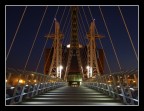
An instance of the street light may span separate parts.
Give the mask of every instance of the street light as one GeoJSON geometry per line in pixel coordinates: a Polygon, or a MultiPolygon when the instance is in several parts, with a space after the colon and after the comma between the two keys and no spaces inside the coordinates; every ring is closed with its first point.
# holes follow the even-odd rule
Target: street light
{"type": "Polygon", "coordinates": [[[57,67],[57,77],[60,77],[61,79],[61,74],[63,67],[62,65],[61,65],[57,67]]]}
{"type": "Polygon", "coordinates": [[[92,77],[92,67],[88,66],[86,67],[88,71],[87,75],[89,77],[87,78],[92,77]]]}

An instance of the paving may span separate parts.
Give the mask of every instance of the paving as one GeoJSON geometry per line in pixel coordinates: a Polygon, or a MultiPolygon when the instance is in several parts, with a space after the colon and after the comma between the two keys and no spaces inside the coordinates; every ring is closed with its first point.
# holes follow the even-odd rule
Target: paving
{"type": "Polygon", "coordinates": [[[115,100],[112,98],[108,96],[98,92],[96,90],[87,88],[87,87],[82,86],[78,87],[72,87],[67,86],[59,88],[52,90],[48,92],[41,95],[36,96],[28,100],[26,100],[18,104],[19,105],[47,105],[51,106],[55,105],[60,106],[92,106],[102,106],[100,105],[109,106],[118,106],[123,105],[119,100],[115,100]]]}

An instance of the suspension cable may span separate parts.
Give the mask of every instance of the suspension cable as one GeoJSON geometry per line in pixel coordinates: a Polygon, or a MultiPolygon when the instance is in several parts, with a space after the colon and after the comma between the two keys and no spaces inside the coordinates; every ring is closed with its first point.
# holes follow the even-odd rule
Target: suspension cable
{"type": "MultiPolygon", "coordinates": [[[[70,7],[68,13],[68,14],[66,18],[66,22],[69,15],[70,9],[70,7]]],[[[62,27],[62,31],[63,31],[65,27],[66,23],[65,21],[63,28],[62,27]]]]}
{"type": "MultiPolygon", "coordinates": [[[[37,72],[39,65],[41,61],[42,56],[44,52],[48,39],[47,37],[42,51],[42,52],[40,57],[36,68],[36,72],[37,72]]],[[[59,5],[55,14],[54,18],[56,18],[57,12],[58,14],[59,7],[59,5]]],[[[52,29],[53,23],[54,25],[54,20],[53,20],[49,33],[50,34],[52,29]]]]}
{"type": "Polygon", "coordinates": [[[27,9],[27,5],[24,10],[19,23],[15,33],[12,41],[9,49],[7,54],[6,59],[7,60],[12,47],[18,32],[20,26],[24,16],[27,9]]]}
{"type": "MultiPolygon", "coordinates": [[[[71,27],[71,24],[70,24],[70,19],[69,22],[67,23],[67,20],[70,12],[70,9],[69,10],[66,18],[66,20],[62,29],[62,32],[64,32],[64,30],[66,23],[67,23],[67,27],[66,27],[65,35],[67,34],[68,35],[70,33],[70,28],[69,27],[71,27]],[[69,29],[69,33],[67,29],[69,29]],[[70,26],[69,25],[70,25],[70,26]]],[[[64,44],[68,42],[68,37],[64,39],[64,38],[62,43],[64,44]]],[[[66,57],[66,55],[64,54],[64,52],[62,53],[62,56],[65,56],[66,57]]],[[[64,48],[65,51],[66,47],[64,48]]],[[[71,16],[71,15],[70,16],[71,16]]],[[[66,37],[66,36],[65,36],[66,37]]]]}
{"type": "MultiPolygon", "coordinates": [[[[64,37],[66,37],[63,42],[63,44],[67,44],[68,42],[68,37],[70,34],[70,30],[71,32],[70,28],[68,28],[69,27],[71,27],[70,20],[69,23],[68,22],[67,27],[66,29],[70,29],[65,31],[65,35],[68,35],[64,37]]],[[[65,59],[66,57],[66,55],[65,55],[63,50],[62,57],[63,55],[65,59]]],[[[68,47],[66,46],[65,48],[64,46],[64,50],[68,47]]]]}
{"type": "MultiPolygon", "coordinates": [[[[81,27],[79,27],[80,31],[79,29],[79,33],[81,36],[80,36],[82,43],[83,41],[86,45],[86,41],[82,39],[82,35],[83,37],[84,35],[84,34],[81,27]]],[[[86,52],[84,48],[84,51],[85,63],[87,62],[86,59],[86,52]]],[[[78,19],[79,26],[83,26],[80,24],[80,20],[78,19]]],[[[80,13],[80,12],[79,11],[79,13],[80,13]]],[[[81,19],[81,21],[82,21],[82,20],[81,19]]],[[[85,31],[86,31],[86,30],[85,29],[85,31]]]]}
{"type": "MultiPolygon", "coordinates": [[[[70,20],[69,22],[66,29],[69,29],[69,30],[66,30],[65,32],[65,36],[67,33],[71,33],[70,32],[70,28],[68,27],[71,27],[70,20]]],[[[68,41],[68,37],[64,39],[63,43],[66,44],[68,41]]]]}
{"type": "MultiPolygon", "coordinates": [[[[65,38],[65,43],[68,43],[68,37],[70,34],[70,27],[69,30],[66,35],[68,36],[65,38]]],[[[67,46],[63,48],[65,49],[62,50],[64,50],[62,54],[62,57],[66,58],[66,54],[65,56],[64,52],[67,48],[67,46]]]]}
{"type": "Polygon", "coordinates": [[[84,15],[86,19],[87,26],[89,27],[89,26],[88,22],[87,17],[83,8],[83,5],[82,8],[84,15]]]}
{"type": "MultiPolygon", "coordinates": [[[[67,23],[67,27],[66,26],[65,36],[68,32],[68,30],[67,30],[70,24],[70,19],[68,23],[67,22],[67,19],[68,21],[69,12],[70,14],[70,9],[69,9],[66,19],[66,20],[62,29],[62,32],[64,32],[64,29],[66,24],[67,23]]],[[[64,44],[66,40],[67,43],[68,39],[66,38],[62,40],[64,41],[62,43],[64,44]]],[[[62,56],[67,56],[63,54],[65,53],[64,52],[63,51],[62,56]]],[[[65,50],[65,49],[64,48],[64,50],[65,50]]]]}
{"type": "Polygon", "coordinates": [[[92,19],[93,21],[93,17],[90,9],[88,5],[88,8],[92,19]]]}
{"type": "MultiPolygon", "coordinates": [[[[80,27],[78,28],[82,30],[79,30],[80,38],[81,43],[82,42],[86,42],[82,39],[82,33],[83,35],[82,29],[80,27]]],[[[86,63],[86,53],[84,53],[85,61],[86,63]]],[[[80,26],[81,26],[79,22],[78,22],[80,26]]]]}
{"type": "Polygon", "coordinates": [[[36,34],[32,45],[27,59],[25,64],[23,73],[24,73],[27,65],[30,57],[31,55],[31,53],[35,44],[35,42],[39,33],[39,31],[40,29],[44,18],[48,7],[46,7],[42,17],[38,28],[36,34]]]}
{"type": "Polygon", "coordinates": [[[87,32],[85,27],[84,24],[81,13],[80,12],[79,10],[81,21],[82,19],[82,23],[85,30],[85,32],[87,32]]]}
{"type": "Polygon", "coordinates": [[[123,15],[121,10],[119,6],[118,7],[118,8],[122,18],[124,24],[129,38],[130,40],[130,42],[132,46],[134,52],[137,60],[138,60],[138,58],[134,45],[129,31],[126,23],[123,15]]]}
{"type": "Polygon", "coordinates": [[[115,48],[113,44],[111,36],[106,23],[103,13],[100,6],[99,5],[99,9],[102,17],[107,31],[111,44],[113,48],[114,53],[118,64],[120,70],[121,70],[121,66],[116,52],[115,48]]]}
{"type": "Polygon", "coordinates": [[[60,25],[61,23],[64,15],[65,13],[66,7],[65,5],[64,11],[60,20],[60,25]]]}
{"type": "Polygon", "coordinates": [[[65,35],[67,35],[67,36],[64,37],[67,37],[63,40],[63,44],[67,44],[68,43],[68,34],[69,36],[70,35],[70,31],[71,31],[70,28],[68,28],[69,27],[71,27],[70,21],[67,26],[68,27],[66,28],[70,30],[67,30],[66,29],[65,35]]]}
{"type": "MultiPolygon", "coordinates": [[[[83,26],[85,30],[85,33],[87,33],[86,28],[83,21],[81,14],[81,12],[79,10],[80,15],[79,13],[81,20],[78,21],[82,21],[83,26]]],[[[84,50],[85,58],[87,58],[87,54],[85,53],[87,53],[85,47],[84,50]]],[[[87,44],[85,40],[86,39],[83,39],[83,40],[86,46],[86,44],[87,44]]],[[[81,35],[84,34],[83,31],[81,35]]],[[[84,62],[87,64],[87,61],[84,62]]],[[[85,20],[87,21],[87,19],[85,20]]],[[[80,24],[80,22],[78,23],[80,24]]],[[[84,35],[82,36],[84,37],[84,35]]],[[[85,15],[85,17],[86,17],[86,16],[85,15]]],[[[87,22],[87,23],[88,23],[89,22],[87,22]]],[[[80,25],[80,26],[81,26],[82,25],[80,25]]],[[[82,31],[82,28],[81,29],[82,31]]],[[[82,38],[82,37],[81,36],[81,38],[82,38]]]]}
{"type": "MultiPolygon", "coordinates": [[[[70,11],[70,9],[69,9],[66,19],[66,20],[62,29],[62,32],[64,32],[64,29],[67,22],[70,11]]],[[[66,28],[66,33],[68,28],[68,27],[70,23],[70,19],[66,28]]],[[[63,42],[64,43],[65,42],[65,38],[63,42]]]]}

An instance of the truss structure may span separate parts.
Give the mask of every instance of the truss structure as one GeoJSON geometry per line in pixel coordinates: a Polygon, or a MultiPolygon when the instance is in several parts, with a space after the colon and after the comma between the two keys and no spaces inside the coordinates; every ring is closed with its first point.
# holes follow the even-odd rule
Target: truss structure
{"type": "Polygon", "coordinates": [[[89,33],[88,31],[87,35],[89,42],[87,45],[87,65],[89,65],[85,68],[87,68],[87,76],[88,78],[93,76],[100,75],[100,72],[98,63],[98,59],[96,58],[98,58],[98,54],[96,52],[96,38],[100,38],[104,37],[98,34],[95,34],[95,21],[94,19],[91,23],[89,30],[89,33]]]}

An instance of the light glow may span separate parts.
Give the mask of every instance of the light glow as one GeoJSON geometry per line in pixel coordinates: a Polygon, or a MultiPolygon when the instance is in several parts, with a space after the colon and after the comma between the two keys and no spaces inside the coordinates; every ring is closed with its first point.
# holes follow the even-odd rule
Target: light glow
{"type": "Polygon", "coordinates": [[[85,67],[88,69],[91,67],[89,66],[85,67]]]}
{"type": "Polygon", "coordinates": [[[16,87],[10,87],[10,89],[14,89],[16,87]]]}
{"type": "Polygon", "coordinates": [[[60,70],[64,69],[63,68],[62,64],[61,66],[60,64],[60,70]]]}
{"type": "Polygon", "coordinates": [[[67,48],[70,48],[70,44],[69,45],[68,43],[67,48]]]}
{"type": "Polygon", "coordinates": [[[134,88],[131,88],[129,89],[134,91],[134,88]]]}
{"type": "Polygon", "coordinates": [[[34,74],[30,74],[33,76],[34,76],[34,74]]]}
{"type": "Polygon", "coordinates": [[[57,67],[57,77],[61,78],[61,74],[63,67],[62,65],[61,65],[57,67]]]}
{"type": "Polygon", "coordinates": [[[25,81],[21,79],[20,78],[19,83],[21,83],[21,84],[25,82],[25,81]]]}

